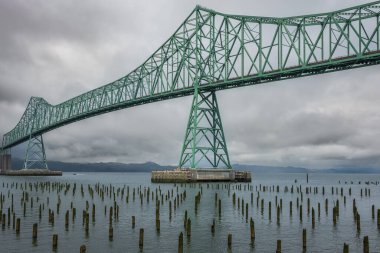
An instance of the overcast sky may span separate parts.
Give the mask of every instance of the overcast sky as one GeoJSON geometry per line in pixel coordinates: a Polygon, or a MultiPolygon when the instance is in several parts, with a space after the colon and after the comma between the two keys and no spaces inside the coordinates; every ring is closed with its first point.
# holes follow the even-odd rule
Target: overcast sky
{"type": "MultiPolygon", "coordinates": [[[[153,1],[59,0],[55,1],[35,0],[0,0],[0,135],[6,133],[16,125],[24,111],[31,96],[41,96],[53,105],[117,79],[138,66],[170,36],[197,4],[226,13],[262,16],[290,16],[326,12],[368,2],[356,0],[265,0],[233,0],[181,1],[177,0],[153,1]]],[[[310,168],[349,167],[380,167],[380,78],[379,65],[365,68],[217,92],[231,163],[237,163],[282,166],[302,166],[310,168]]],[[[174,165],[178,162],[191,102],[191,96],[141,106],[110,113],[62,127],[44,135],[48,159],[74,162],[154,162],[174,165]]],[[[25,150],[21,145],[14,149],[14,154],[19,155],[25,150]]]]}

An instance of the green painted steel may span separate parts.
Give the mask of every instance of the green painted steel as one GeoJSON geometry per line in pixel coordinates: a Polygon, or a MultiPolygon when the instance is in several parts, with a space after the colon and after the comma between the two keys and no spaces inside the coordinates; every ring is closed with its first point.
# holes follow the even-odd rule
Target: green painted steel
{"type": "Polygon", "coordinates": [[[21,119],[14,129],[3,136],[2,149],[7,149],[58,127],[90,117],[116,110],[162,100],[194,94],[196,88],[202,93],[224,89],[313,75],[377,64],[380,62],[379,39],[379,21],[380,1],[328,13],[282,18],[228,15],[197,6],[169,39],[140,66],[127,75],[113,82],[54,106],[47,103],[44,99],[33,97],[21,119]]]}
{"type": "Polygon", "coordinates": [[[194,95],[183,146],[179,164],[179,168],[215,168],[219,167],[231,169],[223,128],[217,102],[216,96],[214,91],[205,93],[200,92],[196,88],[194,95]]]}
{"type": "Polygon", "coordinates": [[[48,169],[45,150],[42,135],[38,135],[40,136],[31,137],[28,143],[24,163],[24,169],[48,169]]]}

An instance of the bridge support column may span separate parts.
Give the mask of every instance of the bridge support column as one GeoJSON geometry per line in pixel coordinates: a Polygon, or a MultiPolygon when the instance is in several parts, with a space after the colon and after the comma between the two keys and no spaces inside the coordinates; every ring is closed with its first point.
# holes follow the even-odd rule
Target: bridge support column
{"type": "Polygon", "coordinates": [[[189,168],[193,169],[202,168],[226,168],[231,169],[226,143],[217,101],[216,95],[214,91],[210,92],[202,92],[195,88],[190,114],[189,117],[179,164],[179,168],[189,168]]]}
{"type": "Polygon", "coordinates": [[[42,135],[37,135],[39,136],[30,137],[27,148],[25,156],[24,164],[24,168],[22,169],[48,169],[45,151],[42,135]]]}

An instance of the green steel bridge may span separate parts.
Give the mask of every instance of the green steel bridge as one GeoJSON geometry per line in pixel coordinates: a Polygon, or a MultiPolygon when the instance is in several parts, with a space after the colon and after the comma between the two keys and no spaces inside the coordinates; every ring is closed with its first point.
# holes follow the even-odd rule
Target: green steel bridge
{"type": "Polygon", "coordinates": [[[198,168],[202,166],[231,168],[215,91],[220,90],[258,84],[368,66],[380,63],[379,33],[380,0],[371,3],[331,12],[311,15],[288,17],[268,17],[233,15],[221,13],[213,10],[198,6],[189,15],[169,39],[143,63],[130,73],[115,81],[56,105],[51,105],[41,97],[32,97],[18,124],[9,132],[3,135],[1,152],[5,154],[16,145],[28,141],[24,168],[47,167],[46,158],[42,135],[56,128],[97,115],[144,104],[179,97],[192,95],[193,99],[179,163],[180,168],[198,168]]]}

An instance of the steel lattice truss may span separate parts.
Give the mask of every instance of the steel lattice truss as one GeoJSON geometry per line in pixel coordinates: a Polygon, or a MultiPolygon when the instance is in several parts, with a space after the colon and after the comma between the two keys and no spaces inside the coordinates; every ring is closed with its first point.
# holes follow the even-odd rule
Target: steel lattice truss
{"type": "Polygon", "coordinates": [[[140,66],[127,75],[113,82],[54,106],[40,98],[32,97],[23,116],[15,128],[3,136],[2,148],[6,149],[61,126],[96,115],[137,105],[193,94],[195,86],[204,92],[256,84],[329,72],[377,64],[380,62],[379,39],[379,21],[380,1],[329,13],[285,18],[259,17],[224,14],[198,6],[193,11],[169,39],[140,66]]]}
{"type": "Polygon", "coordinates": [[[199,93],[196,88],[194,95],[190,114],[179,164],[179,168],[196,168],[210,166],[213,168],[221,167],[226,168],[231,168],[220,114],[219,111],[215,92],[203,93],[199,93]]]}

